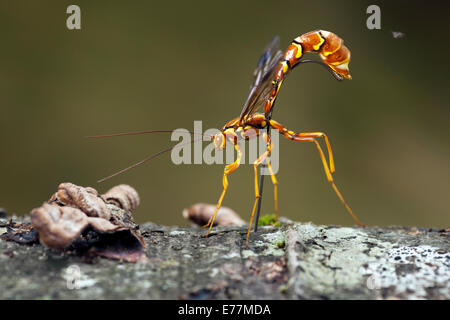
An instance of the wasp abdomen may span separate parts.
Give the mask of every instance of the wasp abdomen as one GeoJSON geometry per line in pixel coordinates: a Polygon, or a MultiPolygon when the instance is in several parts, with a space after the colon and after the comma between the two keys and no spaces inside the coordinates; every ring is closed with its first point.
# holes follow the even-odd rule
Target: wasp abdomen
{"type": "MultiPolygon", "coordinates": [[[[299,56],[295,61],[290,61],[291,65],[297,63],[303,54],[307,52],[317,52],[325,63],[332,69],[346,79],[350,79],[352,78],[349,73],[348,64],[350,60],[350,51],[343,43],[344,41],[334,33],[322,30],[316,30],[300,36],[294,39],[290,47],[296,53],[296,57],[299,56]]],[[[286,57],[288,52],[284,53],[286,57]]]]}
{"type": "Polygon", "coordinates": [[[305,53],[310,52],[314,52],[318,53],[323,61],[337,74],[347,79],[352,79],[348,66],[350,59],[350,52],[348,48],[343,45],[343,40],[334,33],[322,30],[317,30],[301,35],[294,39],[285,52],[282,60],[281,60],[272,83],[272,89],[265,105],[265,114],[269,114],[272,108],[282,83],[288,74],[301,60],[305,53]]]}

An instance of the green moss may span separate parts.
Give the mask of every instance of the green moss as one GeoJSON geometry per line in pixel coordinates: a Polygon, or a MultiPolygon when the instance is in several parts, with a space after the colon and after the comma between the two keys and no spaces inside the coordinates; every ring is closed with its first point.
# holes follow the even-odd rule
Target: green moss
{"type": "Polygon", "coordinates": [[[279,292],[283,294],[287,294],[288,292],[289,286],[286,284],[284,284],[279,287],[279,292]]]}
{"type": "Polygon", "coordinates": [[[279,227],[280,225],[276,218],[275,214],[268,214],[270,215],[265,215],[261,216],[258,222],[258,226],[262,226],[273,225],[279,227]]]}
{"type": "Polygon", "coordinates": [[[276,244],[278,248],[284,248],[286,243],[285,244],[285,240],[281,240],[283,241],[276,242],[278,243],[276,244]]]}

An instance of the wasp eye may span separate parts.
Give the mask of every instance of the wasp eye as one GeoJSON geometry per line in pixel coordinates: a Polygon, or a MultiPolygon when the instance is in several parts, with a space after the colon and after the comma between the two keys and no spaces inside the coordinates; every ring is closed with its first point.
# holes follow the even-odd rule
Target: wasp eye
{"type": "Polygon", "coordinates": [[[214,139],[214,143],[216,148],[221,149],[223,148],[223,135],[220,133],[219,133],[215,135],[214,139]]]}

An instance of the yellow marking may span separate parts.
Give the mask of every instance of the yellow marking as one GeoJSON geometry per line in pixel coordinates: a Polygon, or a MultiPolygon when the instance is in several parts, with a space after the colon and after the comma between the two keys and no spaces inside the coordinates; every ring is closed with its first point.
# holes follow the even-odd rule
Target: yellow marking
{"type": "Polygon", "coordinates": [[[266,121],[262,121],[261,124],[262,127],[266,127],[267,123],[266,121]]]}
{"type": "Polygon", "coordinates": [[[276,88],[276,90],[277,94],[282,84],[283,80],[284,79],[280,79],[276,88]]]}
{"type": "Polygon", "coordinates": [[[287,73],[288,70],[288,66],[286,61],[282,61],[281,63],[283,67],[283,73],[287,73]]]}
{"type": "Polygon", "coordinates": [[[341,61],[334,62],[330,63],[327,64],[331,65],[336,66],[343,64],[347,64],[346,63],[348,64],[350,59],[350,55],[349,57],[341,61]]]}
{"type": "Polygon", "coordinates": [[[288,131],[288,134],[291,135],[295,135],[295,132],[291,131],[288,131]]]}
{"type": "Polygon", "coordinates": [[[321,45],[325,42],[325,39],[319,34],[321,33],[317,33],[318,37],[319,37],[320,41],[318,44],[314,45],[313,44],[313,49],[316,51],[320,49],[321,45]]]}
{"type": "Polygon", "coordinates": [[[342,39],[341,38],[339,44],[336,49],[332,51],[325,52],[322,54],[326,57],[338,51],[341,47],[342,43],[342,39]]]}
{"type": "Polygon", "coordinates": [[[303,54],[302,50],[302,46],[294,42],[291,44],[294,45],[297,49],[296,59],[302,58],[301,57],[303,54]]]}

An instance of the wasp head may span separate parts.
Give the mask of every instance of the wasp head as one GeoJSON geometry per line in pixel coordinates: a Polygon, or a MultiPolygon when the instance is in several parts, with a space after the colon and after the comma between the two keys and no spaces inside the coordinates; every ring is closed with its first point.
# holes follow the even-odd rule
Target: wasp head
{"type": "Polygon", "coordinates": [[[225,147],[226,142],[226,138],[224,134],[221,131],[213,136],[213,140],[216,148],[220,150],[223,150],[225,147]]]}

